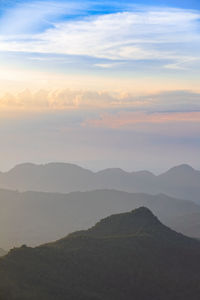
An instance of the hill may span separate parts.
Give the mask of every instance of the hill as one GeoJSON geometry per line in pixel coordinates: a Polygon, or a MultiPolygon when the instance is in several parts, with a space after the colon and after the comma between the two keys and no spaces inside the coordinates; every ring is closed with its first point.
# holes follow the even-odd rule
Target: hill
{"type": "Polygon", "coordinates": [[[0,188],[23,191],[41,191],[59,193],[67,193],[75,191],[84,191],[100,189],[112,189],[121,190],[129,192],[140,192],[153,194],[164,193],[174,197],[191,200],[200,204],[200,172],[187,165],[182,165],[175,167],[160,175],[156,176],[148,171],[130,172],[126,172],[120,169],[108,169],[95,173],[91,171],[72,164],[62,163],[51,163],[44,165],[37,165],[29,163],[18,165],[9,171],[4,173],[0,173],[0,188]]]}
{"type": "Polygon", "coordinates": [[[135,209],[141,206],[145,206],[152,210],[160,219],[165,224],[176,230],[194,237],[200,237],[199,224],[200,224],[200,206],[191,202],[173,198],[160,194],[155,196],[144,194],[137,194],[111,190],[101,190],[85,192],[76,192],[67,194],[32,192],[26,192],[22,193],[13,191],[0,190],[0,246],[7,249],[24,244],[35,246],[53,240],[60,238],[70,232],[90,227],[100,219],[115,213],[119,213],[135,209]],[[199,214],[196,218],[190,217],[194,214],[199,214]]]}
{"type": "Polygon", "coordinates": [[[161,223],[147,208],[142,207],[131,212],[111,216],[104,219],[88,230],[76,232],[58,241],[35,248],[23,247],[11,250],[8,255],[0,260],[0,300],[7,300],[62,300],[66,299],[75,300],[120,300],[124,299],[151,300],[178,300],[199,299],[200,287],[199,283],[200,269],[200,242],[186,237],[173,231],[161,223]]]}

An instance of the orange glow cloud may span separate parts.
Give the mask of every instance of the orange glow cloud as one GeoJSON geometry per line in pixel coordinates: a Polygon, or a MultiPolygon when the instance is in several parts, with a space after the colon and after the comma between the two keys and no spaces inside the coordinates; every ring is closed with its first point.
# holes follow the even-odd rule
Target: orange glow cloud
{"type": "Polygon", "coordinates": [[[64,89],[52,91],[42,90],[34,93],[27,89],[22,92],[15,95],[7,92],[4,96],[0,97],[0,110],[25,110],[29,111],[36,110],[54,110],[77,109],[85,109],[90,108],[96,109],[101,108],[130,107],[139,107],[148,105],[154,101],[150,97],[146,98],[139,98],[132,95],[128,93],[122,92],[117,93],[113,92],[110,93],[105,91],[77,90],[64,89]]]}
{"type": "Polygon", "coordinates": [[[99,119],[94,119],[88,120],[82,125],[86,126],[95,127],[116,128],[125,127],[129,127],[135,124],[142,123],[156,123],[160,124],[161,123],[184,122],[200,122],[200,112],[186,112],[164,113],[154,113],[150,114],[139,112],[121,112],[115,115],[109,114],[108,113],[101,115],[99,119]]]}

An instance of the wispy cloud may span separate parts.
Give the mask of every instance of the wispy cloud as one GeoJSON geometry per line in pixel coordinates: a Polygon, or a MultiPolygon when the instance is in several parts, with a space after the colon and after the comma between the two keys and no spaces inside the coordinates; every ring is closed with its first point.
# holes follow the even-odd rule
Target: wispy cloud
{"type": "Polygon", "coordinates": [[[113,68],[124,64],[123,62],[119,63],[115,62],[116,63],[98,63],[94,65],[94,66],[105,69],[113,68]]]}
{"type": "Polygon", "coordinates": [[[85,9],[86,5],[79,3],[81,2],[59,1],[53,1],[49,0],[45,1],[39,1],[16,1],[14,6],[9,7],[6,9],[4,9],[4,13],[0,19],[0,34],[5,35],[11,35],[11,39],[16,38],[27,34],[31,34],[43,31],[48,28],[53,26],[54,22],[59,20],[63,17],[72,16],[85,9]]]}
{"type": "Polygon", "coordinates": [[[178,123],[182,122],[185,123],[189,122],[196,123],[200,123],[200,112],[188,112],[182,113],[184,112],[161,113],[155,113],[151,114],[139,112],[122,112],[115,114],[109,114],[107,113],[102,115],[97,119],[90,119],[83,123],[84,127],[85,126],[100,128],[130,128],[136,124],[142,124],[147,123],[151,124],[172,123],[178,123]]]}
{"type": "MultiPolygon", "coordinates": [[[[52,21],[51,26],[42,32],[28,34],[21,29],[28,28],[44,22],[45,19],[52,14],[61,14],[62,6],[57,5],[55,10],[54,4],[47,5],[41,2],[36,3],[31,6],[21,8],[20,13],[18,11],[4,16],[1,27],[0,46],[1,51],[31,52],[42,53],[52,53],[68,55],[79,55],[97,58],[117,61],[121,60],[130,61],[138,60],[163,61],[163,66],[173,69],[184,68],[199,60],[200,43],[199,22],[200,15],[198,11],[187,10],[181,9],[144,7],[140,9],[103,15],[82,17],[81,19],[57,20],[52,21]],[[20,18],[19,22],[7,22],[16,15],[20,18]],[[14,33],[10,36],[5,35],[7,30],[14,33]],[[35,12],[39,10],[39,15],[35,12]]],[[[107,64],[99,64],[99,66],[105,68],[111,65],[107,64]]],[[[69,4],[69,11],[74,9],[69,4]]]]}

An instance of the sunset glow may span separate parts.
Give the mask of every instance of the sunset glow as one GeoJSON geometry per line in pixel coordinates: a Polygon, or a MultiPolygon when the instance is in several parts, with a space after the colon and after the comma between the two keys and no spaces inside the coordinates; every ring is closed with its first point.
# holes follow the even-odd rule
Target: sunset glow
{"type": "MultiPolygon", "coordinates": [[[[182,159],[190,164],[200,148],[199,137],[200,87],[199,83],[200,77],[200,6],[198,2],[164,1],[151,2],[146,0],[133,2],[128,0],[120,4],[113,0],[108,3],[96,1],[23,1],[19,1],[1,1],[0,16],[0,107],[2,138],[4,145],[1,149],[1,158],[6,152],[8,157],[7,162],[2,158],[0,164],[6,168],[18,161],[10,157],[6,145],[8,138],[3,135],[3,130],[10,132],[10,138],[20,136],[19,146],[24,150],[17,150],[19,159],[37,162],[61,159],[65,161],[82,161],[90,166],[91,150],[94,161],[99,154],[93,142],[93,135],[97,130],[102,139],[101,152],[103,157],[107,150],[108,161],[115,143],[114,135],[109,141],[110,146],[107,145],[106,136],[110,134],[110,130],[118,131],[120,144],[125,143],[120,129],[126,130],[130,138],[134,136],[137,141],[126,149],[126,157],[135,152],[136,156],[142,151],[145,157],[146,150],[142,147],[145,140],[150,147],[157,147],[159,154],[168,149],[179,149],[181,144],[192,136],[192,141],[187,147],[188,151],[182,159]],[[26,126],[36,135],[38,130],[48,142],[54,138],[57,146],[48,156],[40,140],[40,134],[36,138],[40,152],[38,156],[33,156],[28,150],[26,126]],[[71,147],[77,148],[76,134],[86,136],[87,148],[82,156],[83,144],[79,146],[81,151],[59,150],[63,140],[70,140],[71,147]],[[165,136],[166,148],[148,134],[148,127],[137,129],[147,123],[155,133],[159,132],[165,136]],[[46,131],[46,124],[50,123],[55,125],[52,135],[60,133],[56,138],[51,137],[46,131]],[[183,140],[171,143],[171,136],[178,130],[183,140]],[[173,131],[165,132],[161,125],[174,126],[173,131]],[[140,130],[146,135],[140,140],[140,130]],[[191,132],[185,129],[192,125],[191,132]]],[[[120,147],[115,152],[115,160],[123,167],[122,157],[124,153],[120,147]]]]}

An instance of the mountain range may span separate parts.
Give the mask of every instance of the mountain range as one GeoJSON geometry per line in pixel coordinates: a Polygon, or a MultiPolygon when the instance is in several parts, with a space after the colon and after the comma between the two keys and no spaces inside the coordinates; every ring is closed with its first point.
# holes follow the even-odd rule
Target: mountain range
{"type": "Polygon", "coordinates": [[[44,165],[37,165],[29,163],[18,165],[9,171],[8,172],[0,173],[0,188],[23,191],[41,191],[57,193],[69,193],[75,191],[84,191],[100,189],[114,189],[137,193],[139,192],[153,194],[164,193],[170,196],[194,201],[200,204],[200,172],[187,165],[182,165],[174,167],[162,174],[157,176],[152,173],[147,171],[131,172],[126,172],[121,169],[106,169],[95,173],[91,171],[72,164],[62,163],[51,163],[44,165]]]}
{"type": "Polygon", "coordinates": [[[200,206],[192,202],[173,198],[162,194],[156,195],[149,195],[142,193],[131,193],[113,190],[100,190],[84,192],[75,192],[67,194],[36,192],[21,192],[4,190],[0,190],[0,245],[5,249],[9,249],[15,246],[19,246],[23,244],[34,246],[57,239],[73,231],[81,229],[85,229],[91,226],[100,219],[108,216],[111,214],[121,213],[127,211],[132,210],[141,206],[145,206],[152,210],[152,212],[158,216],[163,223],[173,229],[192,237],[200,238],[200,206]]]}
{"type": "Polygon", "coordinates": [[[146,207],[141,207],[133,211],[110,216],[102,220],[88,230],[84,230],[73,233],[60,240],[34,248],[24,246],[13,249],[4,257],[0,259],[0,300],[62,300],[66,299],[75,300],[130,300],[134,299],[141,300],[199,300],[200,290],[199,280],[200,276],[200,242],[177,233],[164,225],[146,207]]]}

